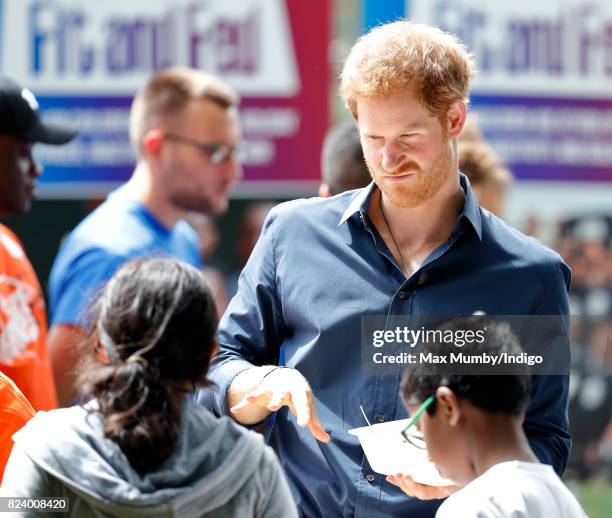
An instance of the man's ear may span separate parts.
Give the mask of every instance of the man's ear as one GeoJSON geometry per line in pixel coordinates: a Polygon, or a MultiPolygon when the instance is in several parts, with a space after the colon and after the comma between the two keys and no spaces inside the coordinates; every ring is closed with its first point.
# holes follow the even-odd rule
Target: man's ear
{"type": "Polygon", "coordinates": [[[436,413],[439,412],[448,423],[451,426],[456,426],[461,415],[461,405],[459,399],[452,390],[447,387],[439,387],[436,392],[436,413]]]}
{"type": "Polygon", "coordinates": [[[447,133],[449,137],[457,137],[461,132],[465,124],[467,115],[467,108],[465,102],[461,100],[456,100],[451,105],[446,113],[447,133]]]}
{"type": "Polygon", "coordinates": [[[145,154],[153,156],[158,156],[161,150],[163,139],[163,133],[158,129],[152,129],[147,131],[143,137],[141,145],[143,150],[145,154]]]}
{"type": "Polygon", "coordinates": [[[321,183],[319,189],[319,196],[323,198],[328,198],[332,196],[332,194],[328,184],[326,183],[321,183]]]}

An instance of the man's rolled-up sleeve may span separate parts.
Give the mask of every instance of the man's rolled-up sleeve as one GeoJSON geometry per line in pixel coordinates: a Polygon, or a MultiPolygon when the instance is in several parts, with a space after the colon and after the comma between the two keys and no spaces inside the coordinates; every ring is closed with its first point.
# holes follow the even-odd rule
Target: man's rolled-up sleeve
{"type": "Polygon", "coordinates": [[[220,323],[217,337],[219,350],[207,377],[216,384],[216,388],[200,391],[197,398],[198,402],[209,408],[217,416],[228,415],[227,391],[233,380],[239,373],[254,366],[278,363],[280,347],[285,331],[281,304],[278,296],[275,242],[275,235],[278,225],[276,209],[273,209],[267,217],[260,237],[239,279],[237,292],[231,301],[220,323]]]}
{"type": "MultiPolygon", "coordinates": [[[[525,417],[524,429],[534,452],[541,462],[552,466],[559,476],[563,474],[568,462],[571,445],[571,438],[569,432],[568,407],[569,374],[552,374],[533,376],[532,398],[525,417]]],[[[533,315],[560,315],[565,318],[560,319],[561,332],[554,344],[559,358],[569,366],[569,317],[569,306],[568,295],[571,277],[569,268],[561,262],[548,271],[549,284],[542,301],[533,315]]]]}

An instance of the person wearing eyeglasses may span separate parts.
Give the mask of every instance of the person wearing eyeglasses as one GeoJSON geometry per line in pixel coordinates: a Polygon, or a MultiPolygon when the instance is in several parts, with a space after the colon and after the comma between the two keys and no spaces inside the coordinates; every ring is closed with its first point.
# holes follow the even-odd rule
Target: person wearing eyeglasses
{"type": "MultiPolygon", "coordinates": [[[[438,509],[435,518],[475,517],[488,518],[514,517],[519,518],[583,518],[586,514],[576,499],[562,482],[551,466],[540,462],[530,445],[522,425],[530,399],[532,380],[527,367],[518,367],[505,374],[487,374],[486,367],[476,367],[473,372],[459,373],[442,364],[419,363],[405,370],[401,385],[401,394],[411,418],[403,435],[409,441],[417,429],[423,437],[429,458],[436,466],[441,475],[454,481],[462,488],[452,494],[438,509]]],[[[523,350],[508,324],[483,317],[461,317],[448,322],[440,329],[485,330],[483,343],[474,342],[461,347],[462,354],[498,356],[502,353],[519,357],[523,350]]],[[[387,477],[387,481],[413,496],[420,486],[408,475],[396,474],[387,477]]],[[[427,350],[437,356],[447,358],[458,350],[454,343],[439,342],[427,345],[427,350]]]]}
{"type": "Polygon", "coordinates": [[[136,96],[131,107],[129,132],[131,143],[137,157],[137,163],[129,181],[108,196],[107,200],[80,223],[65,240],[56,258],[50,275],[49,288],[51,323],[49,345],[61,406],[70,405],[74,396],[74,368],[78,355],[74,346],[85,333],[88,323],[84,310],[96,291],[122,263],[130,259],[143,256],[167,256],[181,260],[199,268],[201,264],[196,233],[183,218],[189,212],[217,215],[227,211],[230,187],[243,173],[237,156],[241,132],[238,116],[238,95],[219,78],[199,70],[177,67],[156,73],[136,96]]]}

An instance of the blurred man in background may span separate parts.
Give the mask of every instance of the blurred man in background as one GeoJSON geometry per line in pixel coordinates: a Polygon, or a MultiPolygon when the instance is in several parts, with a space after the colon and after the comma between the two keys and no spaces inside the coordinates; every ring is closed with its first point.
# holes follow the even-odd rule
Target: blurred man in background
{"type": "Polygon", "coordinates": [[[476,197],[480,205],[497,216],[502,218],[504,200],[506,192],[513,179],[513,175],[505,166],[497,154],[484,138],[478,127],[476,120],[473,115],[468,117],[465,127],[458,139],[459,170],[467,176],[476,197]]]}
{"type": "Polygon", "coordinates": [[[100,287],[124,261],[141,256],[170,256],[200,267],[201,263],[197,235],[183,218],[188,212],[197,212],[216,215],[226,211],[230,187],[243,173],[235,155],[241,135],[237,107],[239,99],[236,93],[217,77],[194,69],[172,68],[157,73],[135,97],[130,113],[130,139],[138,159],[131,180],[111,194],[104,203],[76,227],[63,244],[52,268],[49,285],[49,292],[52,320],[49,342],[60,405],[68,405],[73,400],[75,368],[79,357],[76,346],[85,335],[88,324],[86,310],[100,287]]]}
{"type": "Polygon", "coordinates": [[[321,164],[322,182],[319,189],[319,196],[324,197],[329,197],[346,191],[366,187],[372,180],[364,158],[359,135],[354,120],[350,119],[342,122],[329,129],[324,140],[321,158],[321,164]]]}
{"type": "MultiPolygon", "coordinates": [[[[57,398],[46,344],[47,326],[44,300],[38,280],[20,241],[7,227],[0,225],[0,368],[5,375],[12,379],[36,410],[47,410],[57,407],[57,398]]],[[[5,216],[22,214],[28,212],[36,192],[36,181],[43,171],[32,155],[33,143],[65,144],[77,134],[73,130],[53,125],[42,121],[36,99],[30,91],[7,79],[0,79],[0,215],[5,216]]]]}

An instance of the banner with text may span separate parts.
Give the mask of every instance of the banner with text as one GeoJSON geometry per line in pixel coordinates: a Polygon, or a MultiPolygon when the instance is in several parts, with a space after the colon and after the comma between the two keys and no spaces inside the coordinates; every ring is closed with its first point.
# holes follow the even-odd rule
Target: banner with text
{"type": "Polygon", "coordinates": [[[587,181],[612,181],[612,55],[612,3],[604,0],[556,0],[500,2],[493,0],[411,0],[406,3],[407,14],[414,20],[435,25],[458,35],[474,55],[478,69],[472,91],[472,110],[478,114],[479,123],[485,135],[520,179],[587,181]]]}
{"type": "Polygon", "coordinates": [[[37,154],[46,169],[41,181],[41,194],[46,197],[99,196],[130,176],[134,160],[127,134],[129,110],[132,96],[156,70],[175,65],[191,66],[217,74],[234,87],[242,97],[241,116],[245,140],[245,179],[240,187],[243,192],[297,192],[318,182],[320,145],[328,123],[329,68],[328,57],[330,0],[302,2],[295,0],[243,0],[236,2],[216,0],[110,0],[91,2],[72,0],[0,0],[0,73],[18,81],[35,93],[46,117],[56,121],[69,121],[82,131],[75,141],[64,147],[38,146],[37,154]]]}

